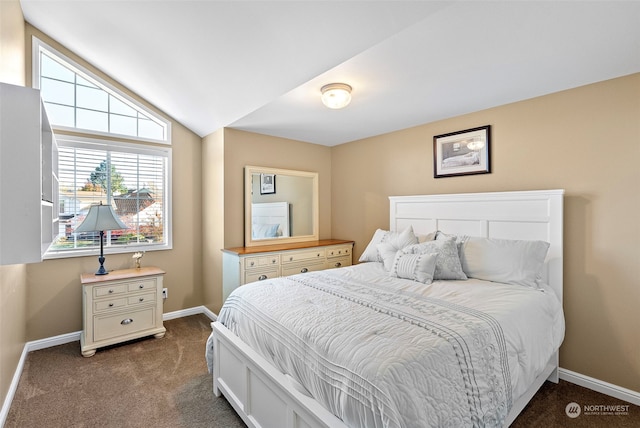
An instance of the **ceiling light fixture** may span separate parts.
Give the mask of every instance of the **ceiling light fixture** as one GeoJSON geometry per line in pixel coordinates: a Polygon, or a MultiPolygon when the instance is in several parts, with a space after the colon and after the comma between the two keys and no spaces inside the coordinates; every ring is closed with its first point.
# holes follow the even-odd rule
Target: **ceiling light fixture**
{"type": "Polygon", "coordinates": [[[334,109],[339,109],[347,106],[351,100],[351,94],[352,86],[342,83],[332,83],[323,86],[321,89],[323,104],[329,108],[334,109]]]}

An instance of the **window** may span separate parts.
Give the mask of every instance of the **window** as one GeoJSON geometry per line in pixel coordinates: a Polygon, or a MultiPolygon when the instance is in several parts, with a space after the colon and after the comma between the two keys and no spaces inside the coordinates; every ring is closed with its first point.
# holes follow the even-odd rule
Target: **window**
{"type": "Polygon", "coordinates": [[[75,229],[81,224],[92,204],[110,204],[127,228],[123,230],[105,231],[105,253],[128,252],[171,248],[170,195],[171,148],[156,143],[169,144],[170,123],[156,116],[51,48],[34,39],[34,86],[40,87],[43,100],[58,143],[58,172],[60,203],[60,228],[58,236],[47,252],[45,258],[67,257],[93,254],[100,245],[100,233],[74,233],[75,229]],[[94,138],[109,135],[109,140],[94,138]]]}
{"type": "Polygon", "coordinates": [[[83,131],[95,135],[119,135],[124,137],[170,144],[170,126],[169,122],[151,112],[107,83],[34,37],[34,87],[40,89],[51,123],[59,130],[83,131]]]}

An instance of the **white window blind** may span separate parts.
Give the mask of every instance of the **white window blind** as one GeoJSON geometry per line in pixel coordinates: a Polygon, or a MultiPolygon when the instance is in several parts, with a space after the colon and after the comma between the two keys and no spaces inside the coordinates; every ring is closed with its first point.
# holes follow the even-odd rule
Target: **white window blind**
{"type": "Polygon", "coordinates": [[[79,234],[74,232],[84,219],[91,205],[101,203],[111,205],[122,222],[127,225],[127,229],[105,232],[105,249],[135,251],[170,247],[170,230],[167,226],[169,215],[167,171],[170,163],[170,150],[119,143],[66,139],[59,139],[60,234],[47,253],[48,257],[68,256],[70,252],[79,252],[99,247],[99,232],[79,234]]]}

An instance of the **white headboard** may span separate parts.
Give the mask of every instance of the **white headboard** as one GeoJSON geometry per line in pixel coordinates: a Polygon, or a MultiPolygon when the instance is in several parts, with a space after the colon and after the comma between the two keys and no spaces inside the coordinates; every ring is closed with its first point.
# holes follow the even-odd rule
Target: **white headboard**
{"type": "Polygon", "coordinates": [[[251,209],[252,224],[279,224],[279,237],[290,237],[289,204],[288,202],[274,202],[272,203],[256,203],[252,204],[251,209]]]}
{"type": "Polygon", "coordinates": [[[439,230],[446,233],[502,239],[540,240],[549,242],[550,246],[545,264],[546,282],[554,289],[562,302],[563,274],[563,201],[564,189],[543,191],[497,192],[485,193],[406,196],[390,196],[390,229],[396,231],[404,230],[407,226],[412,226],[416,234],[426,234],[439,230]]]}

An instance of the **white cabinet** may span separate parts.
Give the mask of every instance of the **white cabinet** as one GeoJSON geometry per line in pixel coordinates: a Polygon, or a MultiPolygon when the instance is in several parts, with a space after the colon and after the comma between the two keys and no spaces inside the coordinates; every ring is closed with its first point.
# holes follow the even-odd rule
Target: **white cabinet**
{"type": "Polygon", "coordinates": [[[269,245],[254,247],[242,247],[223,249],[223,301],[236,288],[247,283],[283,276],[351,265],[352,257],[353,241],[331,239],[298,243],[269,245]]]}
{"type": "Polygon", "coordinates": [[[163,324],[163,310],[162,295],[164,270],[154,267],[145,267],[137,269],[115,270],[106,275],[82,274],[81,279],[83,291],[83,329],[80,342],[82,355],[86,357],[93,356],[98,348],[150,335],[160,338],[165,335],[166,330],[163,324]]]}
{"type": "Polygon", "coordinates": [[[0,83],[0,265],[40,262],[44,253],[58,233],[58,222],[59,208],[57,166],[58,160],[57,145],[40,98],[40,92],[35,89],[0,83]]]}

